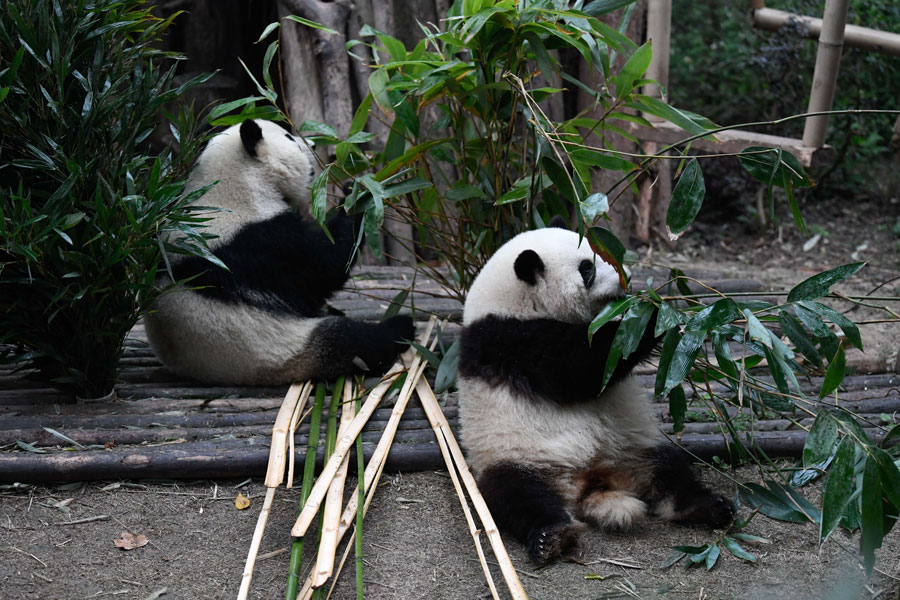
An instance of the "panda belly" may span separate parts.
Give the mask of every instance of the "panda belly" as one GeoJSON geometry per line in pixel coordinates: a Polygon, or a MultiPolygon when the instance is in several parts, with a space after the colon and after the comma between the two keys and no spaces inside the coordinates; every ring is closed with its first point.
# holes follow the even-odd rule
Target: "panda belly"
{"type": "Polygon", "coordinates": [[[660,433],[642,391],[631,379],[623,382],[597,400],[563,406],[540,398],[524,398],[505,385],[498,386],[475,378],[461,377],[459,381],[461,435],[474,471],[480,472],[494,464],[509,463],[524,465],[537,470],[563,473],[589,469],[598,464],[609,465],[636,454],[659,443],[660,433]]]}

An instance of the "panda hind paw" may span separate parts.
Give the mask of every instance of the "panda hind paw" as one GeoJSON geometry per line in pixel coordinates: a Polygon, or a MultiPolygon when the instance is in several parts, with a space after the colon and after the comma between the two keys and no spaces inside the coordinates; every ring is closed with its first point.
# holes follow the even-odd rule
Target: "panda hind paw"
{"type": "Polygon", "coordinates": [[[555,524],[532,531],[527,546],[528,555],[532,562],[538,565],[545,565],[561,557],[576,556],[581,552],[580,533],[583,528],[576,523],[569,522],[555,524]]]}
{"type": "Polygon", "coordinates": [[[703,525],[715,528],[720,528],[728,526],[733,522],[735,515],[735,508],[731,501],[721,495],[714,493],[710,493],[696,499],[689,510],[685,511],[679,520],[688,524],[703,525]]]}

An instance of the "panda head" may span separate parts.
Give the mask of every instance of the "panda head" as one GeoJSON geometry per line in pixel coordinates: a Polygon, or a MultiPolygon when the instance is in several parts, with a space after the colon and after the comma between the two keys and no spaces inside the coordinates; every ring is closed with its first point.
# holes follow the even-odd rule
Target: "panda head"
{"type": "Polygon", "coordinates": [[[500,247],[484,266],[471,287],[467,296],[464,313],[464,323],[468,324],[489,315],[526,319],[547,318],[573,323],[590,322],[599,310],[608,302],[623,295],[618,272],[592,251],[587,241],[574,232],[556,226],[522,233],[500,247]]]}
{"type": "Polygon", "coordinates": [[[221,180],[220,187],[240,182],[241,192],[250,193],[255,198],[287,199],[290,204],[299,208],[308,208],[311,183],[315,175],[314,157],[307,143],[272,121],[264,120],[246,120],[240,124],[232,126],[211,139],[199,159],[194,174],[202,180],[221,180]]]}

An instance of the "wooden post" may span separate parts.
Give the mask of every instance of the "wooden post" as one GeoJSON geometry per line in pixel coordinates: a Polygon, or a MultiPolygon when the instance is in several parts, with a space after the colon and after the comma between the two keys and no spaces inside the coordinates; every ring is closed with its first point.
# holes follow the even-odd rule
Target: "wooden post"
{"type": "MultiPolygon", "coordinates": [[[[813,83],[811,91],[808,112],[819,112],[831,110],[833,102],[843,43],[844,30],[848,12],[849,0],[826,0],[822,29],[819,38],[813,83]]],[[[818,148],[824,145],[828,119],[826,115],[807,117],[802,140],[805,146],[818,148]]]]}

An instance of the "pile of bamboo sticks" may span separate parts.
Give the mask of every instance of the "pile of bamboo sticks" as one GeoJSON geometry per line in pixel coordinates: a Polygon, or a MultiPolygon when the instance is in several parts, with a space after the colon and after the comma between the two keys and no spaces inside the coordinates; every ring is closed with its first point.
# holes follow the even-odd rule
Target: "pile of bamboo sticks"
{"type": "MultiPolygon", "coordinates": [[[[322,589],[330,582],[329,595],[355,541],[360,540],[356,534],[371,502],[402,415],[413,394],[417,395],[432,427],[460,501],[492,596],[499,598],[481,543],[481,532],[469,507],[471,501],[490,544],[512,598],[518,600],[527,598],[495,524],[428,381],[422,376],[429,363],[412,347],[391,370],[368,392],[364,402],[354,402],[358,395],[353,382],[348,379],[337,384],[332,395],[342,394],[340,425],[333,448],[326,448],[326,462],[318,478],[311,483],[318,438],[312,432],[313,426],[318,432],[321,410],[305,409],[313,389],[311,382],[291,385],[275,421],[265,484],[268,488],[251,543],[242,577],[238,600],[247,599],[258,551],[277,488],[282,484],[287,469],[287,488],[292,486],[294,469],[294,432],[307,414],[311,414],[311,432],[301,500],[302,508],[291,533],[301,550],[292,556],[292,566],[299,565],[302,543],[317,515],[321,514],[319,542],[315,564],[310,570],[302,586],[297,585],[295,574],[289,575],[288,598],[298,586],[297,600],[312,598],[313,590],[322,589]],[[341,511],[351,449],[356,442],[358,462],[362,465],[362,453],[358,441],[360,433],[378,405],[388,392],[404,376],[403,383],[382,436],[362,475],[361,480],[341,511]],[[347,532],[353,530],[342,557],[336,566],[337,548],[347,532]]],[[[421,348],[427,346],[437,322],[433,317],[420,341],[421,348]]],[[[357,596],[362,598],[361,563],[357,563],[357,596]]],[[[330,415],[334,416],[337,403],[334,398],[330,415]]],[[[437,340],[436,335],[428,348],[433,351],[437,340]]]]}

